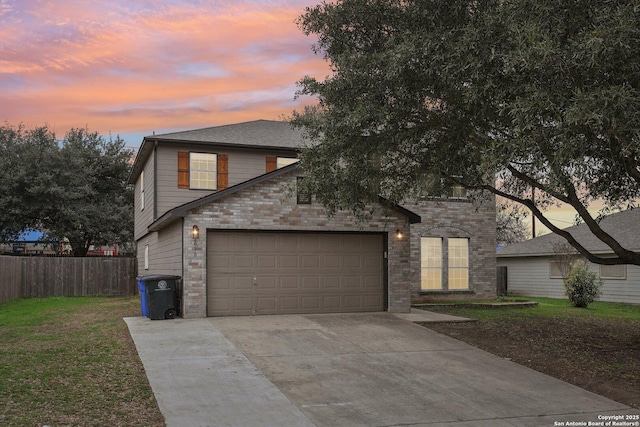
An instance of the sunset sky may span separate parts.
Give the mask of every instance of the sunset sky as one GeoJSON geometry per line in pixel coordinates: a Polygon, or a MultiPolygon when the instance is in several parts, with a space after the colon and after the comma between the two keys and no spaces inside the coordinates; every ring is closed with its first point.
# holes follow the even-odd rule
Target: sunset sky
{"type": "Polygon", "coordinates": [[[59,139],[72,127],[87,127],[104,135],[119,135],[134,149],[146,135],[260,119],[278,119],[312,100],[306,99],[294,100],[296,82],[308,74],[323,79],[329,72],[328,64],[310,50],[316,39],[304,35],[294,22],[307,6],[315,5],[319,0],[252,1],[160,0],[0,0],[0,121],[16,125],[23,122],[27,127],[49,124],[59,139]]]}
{"type": "MultiPolygon", "coordinates": [[[[294,100],[297,81],[308,75],[322,79],[329,74],[329,65],[310,49],[316,40],[303,34],[295,23],[306,7],[316,5],[321,0],[135,0],[0,0],[0,122],[31,127],[48,124],[60,139],[72,127],[84,127],[105,135],[120,135],[131,148],[138,149],[143,136],[260,119],[279,119],[313,100],[306,98],[294,100]]],[[[565,209],[553,209],[560,226],[570,226],[574,215],[565,209]]]]}

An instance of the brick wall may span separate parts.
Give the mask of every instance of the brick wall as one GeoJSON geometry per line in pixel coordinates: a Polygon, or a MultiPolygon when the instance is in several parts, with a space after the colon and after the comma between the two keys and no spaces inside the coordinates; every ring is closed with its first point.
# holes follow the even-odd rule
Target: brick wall
{"type": "MultiPolygon", "coordinates": [[[[486,299],[495,298],[496,294],[495,253],[495,198],[488,195],[474,200],[463,201],[453,200],[427,200],[403,205],[421,216],[423,222],[411,225],[411,270],[412,298],[414,303],[424,302],[433,300],[470,299],[486,299]],[[421,277],[420,237],[439,237],[444,238],[454,237],[469,238],[469,291],[421,291],[420,286],[421,277]]],[[[446,268],[443,275],[443,281],[446,285],[446,268]]],[[[443,258],[447,256],[445,244],[443,258]]]]}
{"type": "Polygon", "coordinates": [[[183,285],[183,316],[189,318],[206,316],[206,245],[207,233],[203,230],[212,229],[270,230],[378,232],[388,233],[388,311],[393,312],[406,312],[410,310],[412,282],[413,277],[411,273],[409,227],[408,220],[401,214],[394,211],[384,211],[378,206],[370,207],[375,211],[364,221],[358,221],[348,212],[338,212],[329,219],[321,205],[315,202],[309,205],[297,205],[294,188],[296,172],[292,172],[270,180],[262,182],[221,199],[190,211],[183,224],[184,241],[183,260],[184,264],[183,285]],[[197,224],[201,231],[200,238],[194,243],[191,237],[192,226],[197,224]],[[401,239],[397,239],[394,232],[398,229],[403,229],[405,236],[401,239]]]}

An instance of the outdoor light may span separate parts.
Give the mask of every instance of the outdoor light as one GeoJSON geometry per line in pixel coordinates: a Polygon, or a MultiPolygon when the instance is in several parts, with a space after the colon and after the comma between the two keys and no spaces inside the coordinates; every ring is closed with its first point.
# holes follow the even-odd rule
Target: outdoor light
{"type": "Polygon", "coordinates": [[[200,239],[199,238],[199,229],[197,225],[193,225],[192,230],[192,236],[194,240],[200,239]]]}
{"type": "Polygon", "coordinates": [[[399,229],[397,229],[396,232],[396,238],[399,240],[403,238],[404,237],[403,232],[399,229]]]}

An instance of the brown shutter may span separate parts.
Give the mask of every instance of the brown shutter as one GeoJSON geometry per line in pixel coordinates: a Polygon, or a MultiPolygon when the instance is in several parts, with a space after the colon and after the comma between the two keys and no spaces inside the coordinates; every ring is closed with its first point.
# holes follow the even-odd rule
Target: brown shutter
{"type": "Polygon", "coordinates": [[[272,157],[268,156],[266,159],[266,172],[268,173],[273,171],[277,169],[277,157],[272,157]]]}
{"type": "Polygon", "coordinates": [[[190,157],[189,152],[178,152],[178,188],[183,188],[190,189],[190,174],[189,170],[190,164],[190,157]]]}
{"type": "Polygon", "coordinates": [[[228,155],[224,154],[217,154],[217,184],[218,190],[223,190],[228,188],[228,155]]]}

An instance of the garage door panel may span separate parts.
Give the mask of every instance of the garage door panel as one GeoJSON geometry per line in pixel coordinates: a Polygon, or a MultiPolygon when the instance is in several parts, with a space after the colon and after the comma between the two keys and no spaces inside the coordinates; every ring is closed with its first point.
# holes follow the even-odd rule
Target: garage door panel
{"type": "Polygon", "coordinates": [[[208,315],[228,315],[377,311],[384,310],[384,276],[383,239],[382,235],[323,233],[209,232],[207,240],[208,261],[207,276],[208,315]]]}

